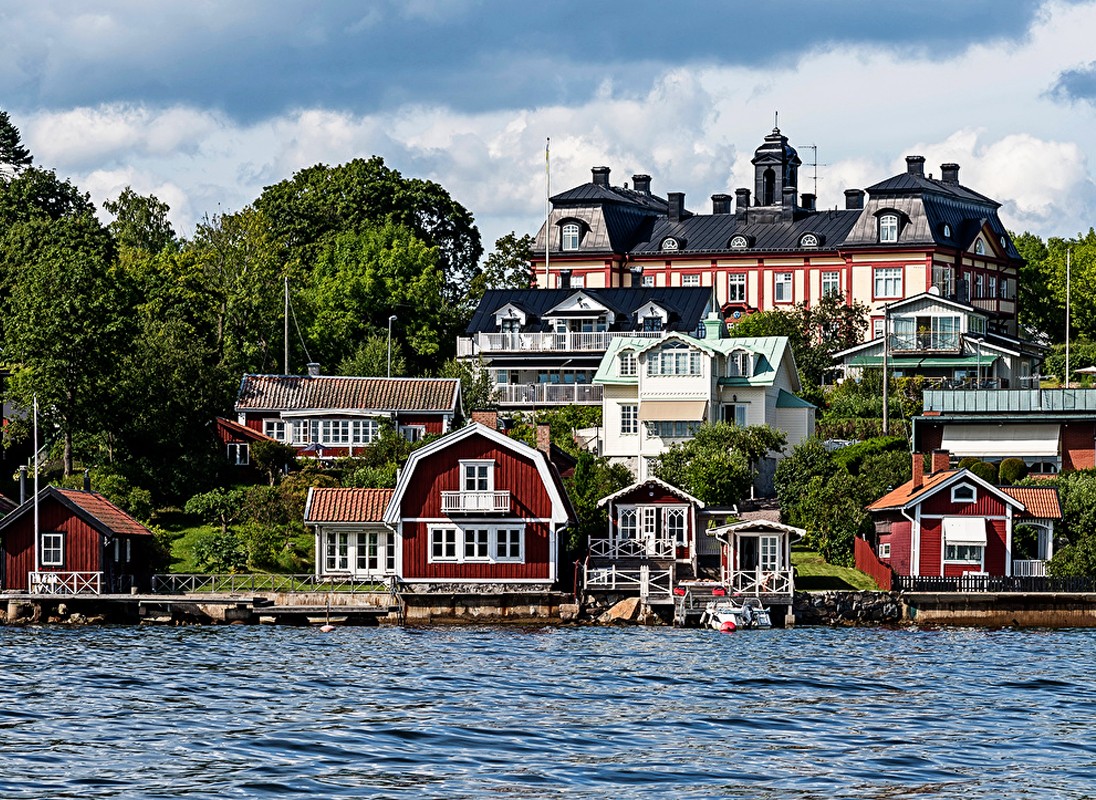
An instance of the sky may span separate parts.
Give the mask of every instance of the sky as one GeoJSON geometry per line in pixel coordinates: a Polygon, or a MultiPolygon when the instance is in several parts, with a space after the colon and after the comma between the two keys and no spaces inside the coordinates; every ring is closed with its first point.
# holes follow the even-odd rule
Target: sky
{"type": "Polygon", "coordinates": [[[301,168],[376,155],[406,176],[435,180],[473,213],[488,252],[506,232],[535,233],[545,215],[545,148],[549,137],[552,193],[589,181],[592,166],[609,166],[614,186],[649,173],[654,193],[684,192],[689,210],[710,213],[710,196],[753,184],[750,157],[776,122],[801,155],[800,192],[816,190],[819,208],[843,207],[845,188],[863,188],[905,170],[904,156],[918,153],[937,175],[940,163],[959,162],[961,183],[998,201],[1010,230],[1071,237],[1096,224],[1096,0],[919,0],[915,3],[881,3],[876,0],[674,0],[560,0],[538,4],[498,0],[186,0],[37,0],[31,3],[0,0],[0,108],[8,112],[40,166],[54,169],[103,204],[128,186],[169,203],[176,232],[190,237],[204,216],[237,211],[301,168]]]}

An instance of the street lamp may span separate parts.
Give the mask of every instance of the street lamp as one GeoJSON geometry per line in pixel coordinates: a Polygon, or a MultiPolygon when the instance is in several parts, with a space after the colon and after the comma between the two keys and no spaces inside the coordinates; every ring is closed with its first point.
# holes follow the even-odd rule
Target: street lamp
{"type": "Polygon", "coordinates": [[[388,331],[387,354],[387,377],[391,378],[392,348],[392,323],[397,319],[396,315],[391,315],[388,319],[388,331]]]}

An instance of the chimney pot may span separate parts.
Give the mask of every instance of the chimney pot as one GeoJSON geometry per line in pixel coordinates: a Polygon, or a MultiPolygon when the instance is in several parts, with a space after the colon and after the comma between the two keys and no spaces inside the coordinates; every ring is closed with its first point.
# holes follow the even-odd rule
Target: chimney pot
{"type": "Polygon", "coordinates": [[[846,189],[844,192],[847,210],[861,210],[864,206],[864,198],[865,194],[864,190],[858,189],[846,189]]]}
{"type": "Polygon", "coordinates": [[[924,177],[924,169],[925,157],[918,155],[906,156],[907,170],[908,174],[920,176],[924,177]]]}
{"type": "Polygon", "coordinates": [[[536,442],[538,450],[546,454],[550,454],[551,441],[550,437],[551,433],[550,425],[545,424],[538,424],[536,427],[536,442]]]}
{"type": "Polygon", "coordinates": [[[321,365],[316,362],[311,362],[307,364],[307,372],[308,376],[312,377],[316,377],[320,376],[321,372],[321,365]]]}
{"type": "Polygon", "coordinates": [[[592,180],[595,185],[608,188],[610,184],[609,185],[610,167],[592,167],[592,180]]]}
{"type": "Polygon", "coordinates": [[[941,165],[941,179],[943,183],[955,184],[959,184],[959,164],[955,163],[946,163],[941,165]]]}
{"type": "Polygon", "coordinates": [[[711,196],[712,204],[713,214],[727,214],[731,213],[731,196],[726,194],[714,194],[711,196]]]}
{"type": "Polygon", "coordinates": [[[85,468],[83,474],[83,487],[85,492],[91,492],[91,486],[90,469],[85,468]]]}
{"type": "Polygon", "coordinates": [[[801,196],[801,207],[806,210],[811,211],[815,211],[815,204],[816,196],[812,193],[803,193],[801,196]]]}

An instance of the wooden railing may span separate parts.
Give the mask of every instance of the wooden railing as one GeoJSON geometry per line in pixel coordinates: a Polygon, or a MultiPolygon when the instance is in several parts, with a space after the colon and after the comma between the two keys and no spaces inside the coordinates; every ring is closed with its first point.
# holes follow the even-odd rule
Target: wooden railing
{"type": "Polygon", "coordinates": [[[395,592],[395,578],[384,579],[351,576],[321,577],[309,574],[186,574],[153,574],[151,584],[153,593],[175,595],[186,594],[249,593],[262,592],[285,593],[332,592],[361,594],[380,593],[390,594],[395,592]]]}
{"type": "Polygon", "coordinates": [[[585,571],[585,586],[587,590],[621,592],[639,595],[642,599],[672,600],[673,570],[655,570],[643,565],[637,569],[623,569],[613,566],[601,568],[587,567],[585,571]]]}
{"type": "Polygon", "coordinates": [[[794,580],[792,570],[763,570],[759,568],[754,570],[731,572],[728,577],[728,587],[732,594],[760,596],[789,596],[793,594],[794,580]]]}
{"type": "Polygon", "coordinates": [[[572,384],[531,383],[527,384],[497,384],[493,390],[498,403],[508,405],[518,404],[531,405],[566,405],[580,403],[601,403],[603,393],[602,386],[578,383],[572,384]]]}
{"type": "Polygon", "coordinates": [[[640,540],[630,539],[592,539],[589,544],[591,556],[614,559],[631,558],[660,558],[667,559],[675,557],[676,545],[674,541],[670,539],[640,540]]]}
{"type": "Polygon", "coordinates": [[[101,595],[103,572],[71,572],[33,571],[28,574],[28,588],[30,593],[37,594],[62,594],[67,595],[88,594],[101,595]]]}
{"type": "Polygon", "coordinates": [[[1013,576],[1022,578],[1031,577],[1046,577],[1046,562],[1042,560],[1013,560],[1012,565],[1012,572],[1013,576]]]}
{"type": "Polygon", "coordinates": [[[1043,592],[1080,593],[1096,591],[1096,579],[1084,577],[1075,578],[996,576],[979,573],[968,573],[959,577],[923,576],[895,576],[894,589],[907,592],[990,592],[1005,593],[1022,592],[1039,593],[1043,592]]]}
{"type": "Polygon", "coordinates": [[[507,490],[500,491],[442,491],[442,513],[508,513],[510,509],[510,501],[511,493],[507,490]]]}
{"type": "Polygon", "coordinates": [[[621,336],[645,338],[657,338],[663,335],[663,331],[625,331],[621,332],[535,332],[477,333],[470,337],[458,337],[458,356],[465,357],[495,353],[536,352],[601,352],[607,349],[612,338],[621,336]]]}

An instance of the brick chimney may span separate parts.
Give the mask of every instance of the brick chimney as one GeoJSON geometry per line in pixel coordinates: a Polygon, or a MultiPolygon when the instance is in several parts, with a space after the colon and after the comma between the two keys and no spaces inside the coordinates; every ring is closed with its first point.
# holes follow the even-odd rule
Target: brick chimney
{"type": "Polygon", "coordinates": [[[916,491],[923,486],[924,470],[924,457],[922,453],[915,451],[912,455],[912,467],[911,471],[912,481],[912,490],[916,491]]]}
{"type": "Polygon", "coordinates": [[[685,194],[679,192],[667,193],[668,209],[668,217],[670,222],[680,222],[684,216],[685,194]]]}
{"type": "Polygon", "coordinates": [[[950,184],[959,184],[959,172],[960,166],[956,163],[945,163],[940,166],[941,172],[941,178],[942,182],[950,184]]]}
{"type": "Polygon", "coordinates": [[[712,213],[715,215],[723,215],[731,213],[731,196],[726,194],[714,194],[711,196],[712,204],[712,213]]]}
{"type": "Polygon", "coordinates": [[[910,155],[905,158],[907,166],[907,174],[924,177],[924,169],[925,157],[918,155],[910,155]]]}
{"type": "Polygon", "coordinates": [[[651,195],[651,176],[644,174],[636,174],[632,176],[633,187],[636,192],[647,195],[651,195]]]}
{"type": "Polygon", "coordinates": [[[938,449],[932,452],[931,468],[930,473],[934,474],[945,471],[950,470],[950,454],[948,450],[938,449]]]}
{"type": "Polygon", "coordinates": [[[498,412],[494,410],[473,410],[471,416],[471,422],[481,424],[493,430],[498,430],[498,412]]]}
{"type": "Polygon", "coordinates": [[[610,168],[602,166],[603,167],[592,167],[592,181],[596,186],[609,187],[610,168]]]}
{"type": "Polygon", "coordinates": [[[549,425],[545,424],[538,424],[536,427],[536,445],[537,449],[546,454],[550,454],[551,441],[550,440],[551,430],[549,425]]]}
{"type": "Polygon", "coordinates": [[[864,200],[865,194],[864,190],[858,189],[846,189],[844,192],[847,210],[861,210],[864,206],[864,200]]]}

